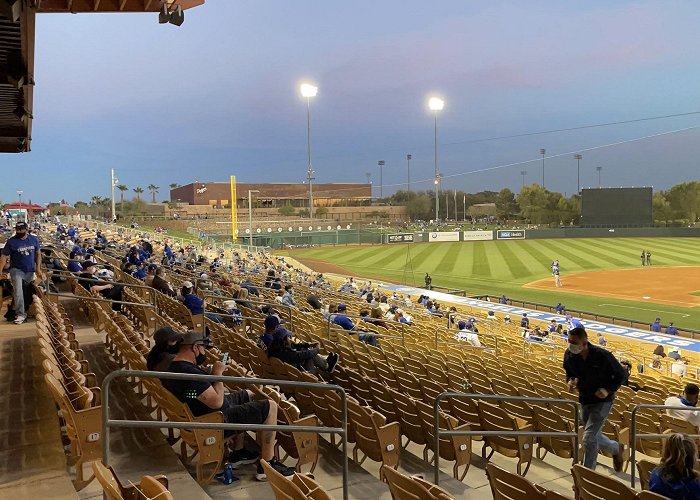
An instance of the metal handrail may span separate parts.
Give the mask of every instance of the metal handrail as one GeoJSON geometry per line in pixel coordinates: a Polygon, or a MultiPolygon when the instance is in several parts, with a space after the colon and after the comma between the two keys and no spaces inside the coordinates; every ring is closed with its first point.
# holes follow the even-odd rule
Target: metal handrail
{"type": "Polygon", "coordinates": [[[435,440],[434,445],[434,483],[439,486],[439,464],[440,436],[489,436],[512,437],[522,436],[543,437],[574,437],[574,463],[579,462],[579,439],[578,435],[579,423],[579,404],[575,401],[565,399],[543,398],[533,398],[521,396],[495,395],[471,394],[445,391],[439,394],[435,399],[433,420],[435,440]],[[546,403],[560,405],[572,406],[574,410],[574,432],[550,432],[528,431],[492,431],[476,430],[472,431],[456,430],[441,430],[439,423],[440,401],[450,398],[507,401],[524,401],[532,403],[546,403]]]}
{"type": "Polygon", "coordinates": [[[236,299],[238,298],[223,295],[219,295],[212,293],[205,293],[204,296],[206,298],[210,297],[219,299],[236,301],[241,300],[252,304],[267,305],[271,306],[278,309],[284,309],[288,310],[289,314],[289,325],[290,329],[293,328],[293,307],[288,305],[283,304],[274,302],[269,302],[253,299],[246,298],[244,299],[236,299]]]}
{"type": "MultiPolygon", "coordinates": [[[[49,285],[50,278],[47,274],[47,279],[41,282],[45,285],[45,295],[49,296],[69,298],[99,302],[108,302],[114,304],[118,304],[138,306],[148,308],[152,308],[157,313],[157,307],[155,303],[120,301],[90,296],[84,296],[71,293],[57,293],[51,291],[49,285]]],[[[80,278],[81,281],[105,283],[105,280],[89,278],[80,278]]],[[[135,285],[131,285],[127,283],[115,282],[126,287],[143,288],[152,288],[150,287],[135,285]]]]}
{"type": "Polygon", "coordinates": [[[318,434],[325,433],[332,433],[342,435],[343,471],[343,499],[348,500],[348,475],[347,436],[347,396],[345,391],[341,386],[331,384],[251,378],[218,375],[198,375],[177,373],[134,370],[118,370],[110,373],[104,378],[102,385],[102,399],[103,463],[108,467],[110,454],[109,445],[110,438],[109,431],[110,427],[121,428],[168,428],[215,429],[253,431],[288,431],[309,432],[318,434]],[[342,427],[318,427],[314,426],[247,424],[191,422],[174,422],[131,420],[113,420],[109,418],[109,391],[112,381],[116,378],[126,378],[150,378],[176,380],[189,380],[215,382],[230,382],[234,384],[269,385],[274,385],[282,387],[301,387],[320,390],[331,390],[341,394],[342,427]]]}
{"type": "MultiPolygon", "coordinates": [[[[330,340],[331,328],[338,331],[354,333],[370,333],[374,335],[378,338],[393,339],[401,338],[401,345],[405,347],[405,324],[390,320],[381,319],[381,321],[401,325],[401,335],[387,335],[373,331],[353,330],[347,330],[335,324],[331,321],[331,317],[341,314],[349,318],[352,318],[364,321],[370,324],[372,323],[365,320],[369,319],[366,317],[351,315],[340,313],[331,313],[326,320],[327,322],[327,331],[326,331],[328,340],[330,340]]],[[[358,324],[355,324],[355,328],[357,328],[358,324]]]]}
{"type": "MultiPolygon", "coordinates": [[[[631,453],[630,457],[631,465],[631,487],[635,488],[636,450],[636,439],[668,439],[672,434],[637,434],[636,430],[637,418],[637,411],[644,408],[653,409],[670,409],[684,411],[698,411],[700,408],[685,406],[662,405],[644,404],[636,404],[632,410],[631,415],[631,453]]],[[[695,439],[700,439],[700,434],[686,434],[686,436],[695,439]]]]}
{"type": "MultiPolygon", "coordinates": [[[[455,339],[455,342],[443,341],[439,341],[439,333],[444,332],[450,333],[453,329],[446,327],[436,327],[435,332],[435,348],[438,349],[438,345],[441,343],[449,345],[460,346],[464,346],[464,342],[455,339]]],[[[491,333],[471,332],[475,334],[480,337],[489,338],[494,340],[494,350],[498,353],[498,345],[499,339],[497,335],[491,333]]],[[[482,345],[482,349],[492,349],[489,347],[483,347],[482,345]]],[[[460,332],[457,329],[456,332],[460,332]]]]}

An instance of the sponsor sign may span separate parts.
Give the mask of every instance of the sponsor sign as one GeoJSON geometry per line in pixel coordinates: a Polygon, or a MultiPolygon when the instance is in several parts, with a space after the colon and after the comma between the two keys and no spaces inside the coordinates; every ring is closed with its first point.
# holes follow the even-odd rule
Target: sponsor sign
{"type": "Polygon", "coordinates": [[[393,243],[412,242],[414,241],[414,237],[413,233],[400,233],[396,234],[386,234],[386,243],[393,243]]]}
{"type": "Polygon", "coordinates": [[[429,235],[429,241],[432,242],[459,241],[460,232],[430,232],[429,235]]]}
{"type": "Polygon", "coordinates": [[[493,240],[493,231],[463,231],[463,241],[478,241],[493,240]]]}
{"type": "MultiPolygon", "coordinates": [[[[391,291],[418,296],[422,294],[438,300],[441,302],[474,307],[486,310],[492,310],[511,315],[514,322],[519,325],[519,318],[523,313],[527,313],[529,318],[549,322],[554,319],[558,323],[565,323],[565,317],[547,312],[530,310],[503,304],[478,300],[466,297],[457,297],[450,294],[400,285],[383,285],[380,287],[391,291]]],[[[689,338],[663,334],[616,325],[612,325],[590,320],[580,320],[587,331],[600,332],[611,335],[671,346],[675,346],[687,349],[694,352],[700,352],[700,341],[689,338]]]]}
{"type": "Polygon", "coordinates": [[[525,230],[497,230],[497,239],[525,239],[525,230]]]}

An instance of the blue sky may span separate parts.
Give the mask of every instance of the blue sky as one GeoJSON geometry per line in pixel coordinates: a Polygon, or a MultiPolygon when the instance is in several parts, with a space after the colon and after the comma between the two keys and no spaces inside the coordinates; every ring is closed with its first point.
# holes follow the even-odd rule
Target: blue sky
{"type": "MultiPolygon", "coordinates": [[[[168,184],[226,180],[233,174],[241,181],[303,182],[306,171],[306,106],[298,92],[298,83],[308,78],[319,84],[319,94],[311,102],[313,155],[317,182],[364,182],[369,171],[376,187],[379,183],[378,159],[385,160],[385,194],[406,181],[406,153],[412,154],[411,175],[414,189],[430,188],[433,169],[433,118],[427,108],[428,95],[439,93],[447,103],[439,117],[440,169],[447,177],[442,186],[472,191],[521,187],[523,169],[528,183],[541,181],[540,147],[559,157],[546,160],[546,187],[571,194],[576,188],[576,165],[572,152],[699,125],[700,114],[582,130],[475,143],[484,138],[700,111],[700,5],[695,1],[442,1],[386,0],[370,2],[208,0],[205,5],[187,12],[184,26],[158,25],[156,14],[123,14],[39,15],[37,21],[34,114],[32,153],[1,156],[0,201],[14,201],[18,188],[24,191],[23,199],[43,203],[64,198],[72,202],[109,194],[109,168],[115,167],[119,180],[130,187],[161,185],[158,201],[168,198],[168,184]],[[474,171],[529,160],[534,162],[478,173],[474,171]]],[[[700,178],[700,128],[583,152],[581,185],[597,185],[596,166],[603,166],[602,181],[607,186],[651,185],[660,190],[676,183],[700,178]]]]}

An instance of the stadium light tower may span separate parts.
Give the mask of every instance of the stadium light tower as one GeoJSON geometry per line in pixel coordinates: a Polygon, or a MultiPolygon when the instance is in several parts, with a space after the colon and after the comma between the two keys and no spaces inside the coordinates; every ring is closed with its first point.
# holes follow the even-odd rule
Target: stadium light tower
{"type": "Polygon", "coordinates": [[[406,159],[407,157],[407,191],[410,195],[410,162],[412,158],[412,154],[407,154],[406,159]]]}
{"type": "Polygon", "coordinates": [[[577,193],[580,193],[581,189],[580,188],[580,160],[582,159],[582,155],[580,154],[575,154],[573,158],[577,160],[577,193]]]}
{"type": "Polygon", "coordinates": [[[523,189],[525,185],[525,177],[527,173],[527,171],[526,170],[522,170],[520,173],[522,177],[522,185],[523,189]]]}
{"type": "Polygon", "coordinates": [[[19,199],[19,207],[20,215],[17,217],[21,217],[22,205],[22,200],[23,190],[17,190],[17,194],[19,199]]]}
{"type": "Polygon", "coordinates": [[[114,168],[112,168],[111,171],[111,209],[112,223],[116,222],[115,199],[115,188],[118,184],[119,180],[115,177],[114,168]]]}
{"type": "Polygon", "coordinates": [[[385,162],[384,160],[380,160],[379,159],[378,164],[380,171],[380,193],[379,198],[382,199],[383,197],[383,167],[385,166],[385,162]]]}
{"type": "Polygon", "coordinates": [[[542,188],[545,189],[545,161],[546,149],[542,148],[541,150],[540,148],[540,153],[542,156],[542,188]]]}
{"type": "Polygon", "coordinates": [[[601,186],[601,172],[603,167],[602,166],[598,166],[597,168],[596,166],[596,170],[598,174],[598,188],[602,187],[601,186]]]}
{"type": "Polygon", "coordinates": [[[435,220],[439,220],[439,193],[440,175],[438,165],[438,160],[437,123],[438,112],[444,110],[444,100],[437,97],[431,97],[428,102],[429,109],[434,112],[434,169],[435,197],[435,220]]]}
{"type": "Polygon", "coordinates": [[[308,162],[307,178],[309,185],[309,211],[310,219],[313,219],[313,192],[312,183],[314,179],[314,172],[312,167],[311,146],[310,112],[310,99],[316,96],[319,88],[309,83],[302,83],[300,86],[300,90],[302,97],[305,97],[307,101],[307,140],[308,162]]]}

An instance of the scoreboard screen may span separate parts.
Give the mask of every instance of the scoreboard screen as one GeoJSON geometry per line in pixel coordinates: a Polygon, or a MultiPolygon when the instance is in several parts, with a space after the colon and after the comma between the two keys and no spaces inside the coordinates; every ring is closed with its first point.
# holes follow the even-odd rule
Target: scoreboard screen
{"type": "Polygon", "coordinates": [[[617,226],[653,226],[652,199],[652,187],[642,187],[640,188],[591,188],[582,190],[581,211],[582,215],[580,225],[584,227],[617,226]]]}

